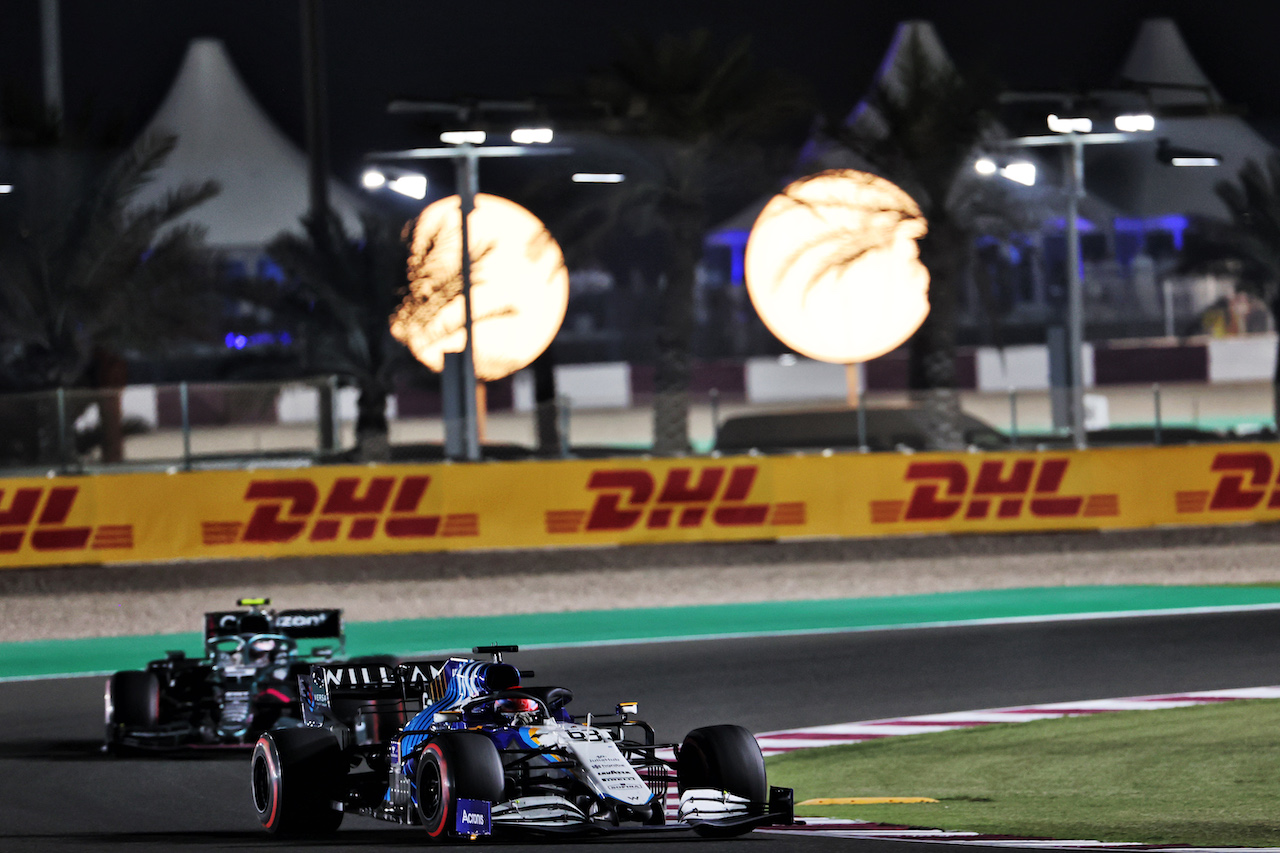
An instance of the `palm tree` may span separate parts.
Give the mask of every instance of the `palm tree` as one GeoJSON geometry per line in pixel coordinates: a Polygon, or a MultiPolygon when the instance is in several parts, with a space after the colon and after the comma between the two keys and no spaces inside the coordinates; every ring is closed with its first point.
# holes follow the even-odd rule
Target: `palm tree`
{"type": "MultiPolygon", "coordinates": [[[[1235,279],[1237,290],[1253,295],[1266,304],[1276,325],[1280,327],[1280,153],[1271,153],[1265,165],[1250,160],[1242,167],[1235,181],[1224,180],[1217,183],[1214,189],[1228,211],[1228,219],[1198,218],[1189,235],[1186,249],[1180,262],[1182,272],[1213,272],[1227,274],[1235,279]]],[[[1274,378],[1273,415],[1276,424],[1280,428],[1280,358],[1274,378]]]]}
{"type": "Polygon", "coordinates": [[[902,47],[907,53],[898,64],[899,76],[879,78],[853,122],[827,122],[826,135],[838,145],[853,153],[865,166],[898,184],[916,200],[928,224],[928,232],[920,242],[920,259],[930,273],[930,313],[909,342],[909,385],[914,397],[926,410],[932,447],[951,450],[963,446],[956,378],[957,299],[981,219],[972,202],[976,194],[970,166],[976,145],[995,135],[994,92],[968,83],[953,67],[930,57],[918,29],[913,29],[902,47]]]}
{"type": "Polygon", "coordinates": [[[13,193],[0,208],[0,331],[18,357],[5,364],[12,384],[33,388],[67,387],[83,382],[95,352],[161,344],[202,332],[210,313],[200,305],[208,298],[208,258],[199,226],[175,224],[176,220],[217,193],[216,182],[178,188],[151,205],[132,205],[132,198],[154,175],[176,145],[176,136],[146,137],[102,170],[100,156],[80,150],[46,149],[17,157],[13,193]]]}
{"type": "Polygon", "coordinates": [[[790,120],[808,114],[809,102],[797,85],[753,66],[748,40],[737,41],[722,50],[714,45],[707,30],[653,39],[637,36],[622,38],[618,57],[607,70],[588,81],[588,96],[609,111],[602,130],[627,150],[626,180],[604,203],[580,212],[595,223],[594,234],[597,238],[623,225],[660,257],[660,325],[657,333],[654,414],[654,452],[681,453],[689,449],[688,416],[696,270],[703,256],[703,241],[716,216],[725,215],[773,184],[790,160],[770,156],[780,148],[778,132],[790,120]]]}
{"type": "Polygon", "coordinates": [[[390,335],[389,320],[403,296],[408,256],[405,238],[397,224],[370,212],[361,216],[362,235],[349,234],[339,216],[331,213],[323,220],[308,216],[302,219],[304,234],[282,233],[269,244],[266,250],[287,276],[284,284],[251,280],[244,284],[254,292],[245,294],[250,300],[268,306],[278,317],[298,323],[304,367],[311,373],[342,375],[357,386],[356,456],[362,461],[384,461],[390,458],[386,405],[396,367],[411,361],[405,348],[390,335]]]}
{"type": "MultiPolygon", "coordinates": [[[[11,389],[43,390],[85,384],[94,365],[119,363],[120,352],[158,348],[174,341],[203,336],[216,313],[210,281],[213,266],[199,227],[176,221],[219,191],[214,182],[179,187],[152,204],[134,204],[134,196],[155,174],[176,145],[175,136],[147,136],[113,160],[106,153],[63,145],[11,149],[13,192],[0,203],[0,361],[0,382],[11,389]]],[[[118,396],[103,399],[102,419],[108,438],[103,457],[112,462],[120,454],[118,396]]],[[[47,459],[48,447],[23,451],[47,459]]]]}

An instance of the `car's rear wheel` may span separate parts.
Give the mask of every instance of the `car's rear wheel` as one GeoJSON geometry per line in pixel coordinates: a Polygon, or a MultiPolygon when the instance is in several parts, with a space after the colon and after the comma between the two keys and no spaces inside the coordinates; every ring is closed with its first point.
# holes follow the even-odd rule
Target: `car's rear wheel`
{"type": "Polygon", "coordinates": [[[495,746],[486,736],[465,732],[449,732],[433,738],[427,742],[417,763],[414,792],[418,819],[431,838],[440,840],[456,830],[458,800],[467,799],[495,802],[502,796],[504,785],[502,761],[495,746]]]}
{"type": "MultiPolygon", "coordinates": [[[[731,725],[718,725],[695,729],[686,736],[677,755],[677,783],[680,794],[691,788],[709,788],[725,791],[747,799],[752,803],[764,805],[768,800],[768,788],[763,756],[753,735],[742,727],[731,725]]],[[[751,831],[747,825],[741,832],[751,831]]],[[[720,830],[718,834],[732,834],[720,830]]]]}
{"type": "Polygon", "coordinates": [[[345,813],[333,804],[342,797],[342,783],[348,769],[348,762],[336,738],[328,731],[304,728],[291,728],[264,733],[257,742],[252,759],[252,797],[260,823],[268,832],[289,837],[326,835],[336,832],[345,813]]]}

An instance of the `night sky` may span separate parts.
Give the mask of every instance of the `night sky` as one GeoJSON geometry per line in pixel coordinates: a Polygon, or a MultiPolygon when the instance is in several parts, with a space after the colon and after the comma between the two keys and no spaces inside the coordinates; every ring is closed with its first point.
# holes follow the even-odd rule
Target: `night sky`
{"type": "MultiPolygon", "coordinates": [[[[808,80],[827,109],[844,114],[865,91],[899,21],[916,17],[934,21],[944,44],[961,68],[981,68],[1012,89],[1098,87],[1110,83],[1144,17],[1173,17],[1203,69],[1227,100],[1269,131],[1280,119],[1280,3],[1246,1],[1050,3],[949,0],[871,4],[857,0],[798,0],[751,4],[690,0],[553,0],[549,2],[427,2],[423,0],[327,0],[325,11],[330,130],[336,174],[352,181],[363,152],[431,143],[408,132],[403,118],[385,115],[385,104],[393,97],[444,99],[468,95],[509,98],[547,93],[608,62],[615,32],[661,32],[706,27],[723,38],[751,35],[759,61],[808,80]]],[[[303,126],[299,6],[297,0],[62,0],[64,79],[69,112],[116,123],[129,135],[141,127],[160,103],[191,37],[221,37],[254,95],[285,132],[301,143],[303,126]]],[[[0,78],[39,93],[38,0],[0,0],[0,78]]]]}

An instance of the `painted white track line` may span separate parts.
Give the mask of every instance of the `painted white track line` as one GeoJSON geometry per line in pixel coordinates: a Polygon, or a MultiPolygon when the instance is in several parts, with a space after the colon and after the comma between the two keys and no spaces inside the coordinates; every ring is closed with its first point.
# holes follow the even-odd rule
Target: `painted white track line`
{"type": "MultiPolygon", "coordinates": [[[[1187,692],[1103,700],[1042,704],[906,717],[769,732],[756,736],[765,757],[795,750],[844,744],[901,735],[954,730],[998,723],[1012,723],[1127,710],[1154,710],[1232,701],[1241,699],[1280,698],[1280,685],[1226,690],[1187,692]]],[[[974,845],[978,846],[1086,850],[1168,851],[1177,853],[1280,853],[1280,848],[1201,847],[1114,842],[1081,839],[1069,840],[985,835],[973,832],[921,829],[830,818],[805,818],[805,825],[767,828],[756,831],[800,835],[974,845]]],[[[672,813],[675,802],[669,794],[668,807],[672,813]]]]}
{"type": "Polygon", "coordinates": [[[896,718],[777,731],[756,735],[763,754],[767,757],[801,749],[838,745],[899,735],[955,730],[996,723],[1009,723],[1129,710],[1153,710],[1255,698],[1280,698],[1280,686],[1189,692],[1125,698],[1031,705],[896,718]]]}

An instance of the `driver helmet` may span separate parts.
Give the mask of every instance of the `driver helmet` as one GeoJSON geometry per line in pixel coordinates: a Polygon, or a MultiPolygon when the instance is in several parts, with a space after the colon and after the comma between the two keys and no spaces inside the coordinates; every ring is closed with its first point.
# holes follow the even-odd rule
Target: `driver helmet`
{"type": "Polygon", "coordinates": [[[538,708],[537,702],[532,699],[518,697],[500,699],[494,702],[494,711],[506,716],[517,717],[524,715],[536,715],[538,708]]]}
{"type": "Polygon", "coordinates": [[[282,645],[278,640],[271,638],[261,638],[249,643],[247,649],[249,664],[259,665],[272,662],[282,649],[282,645]]]}

